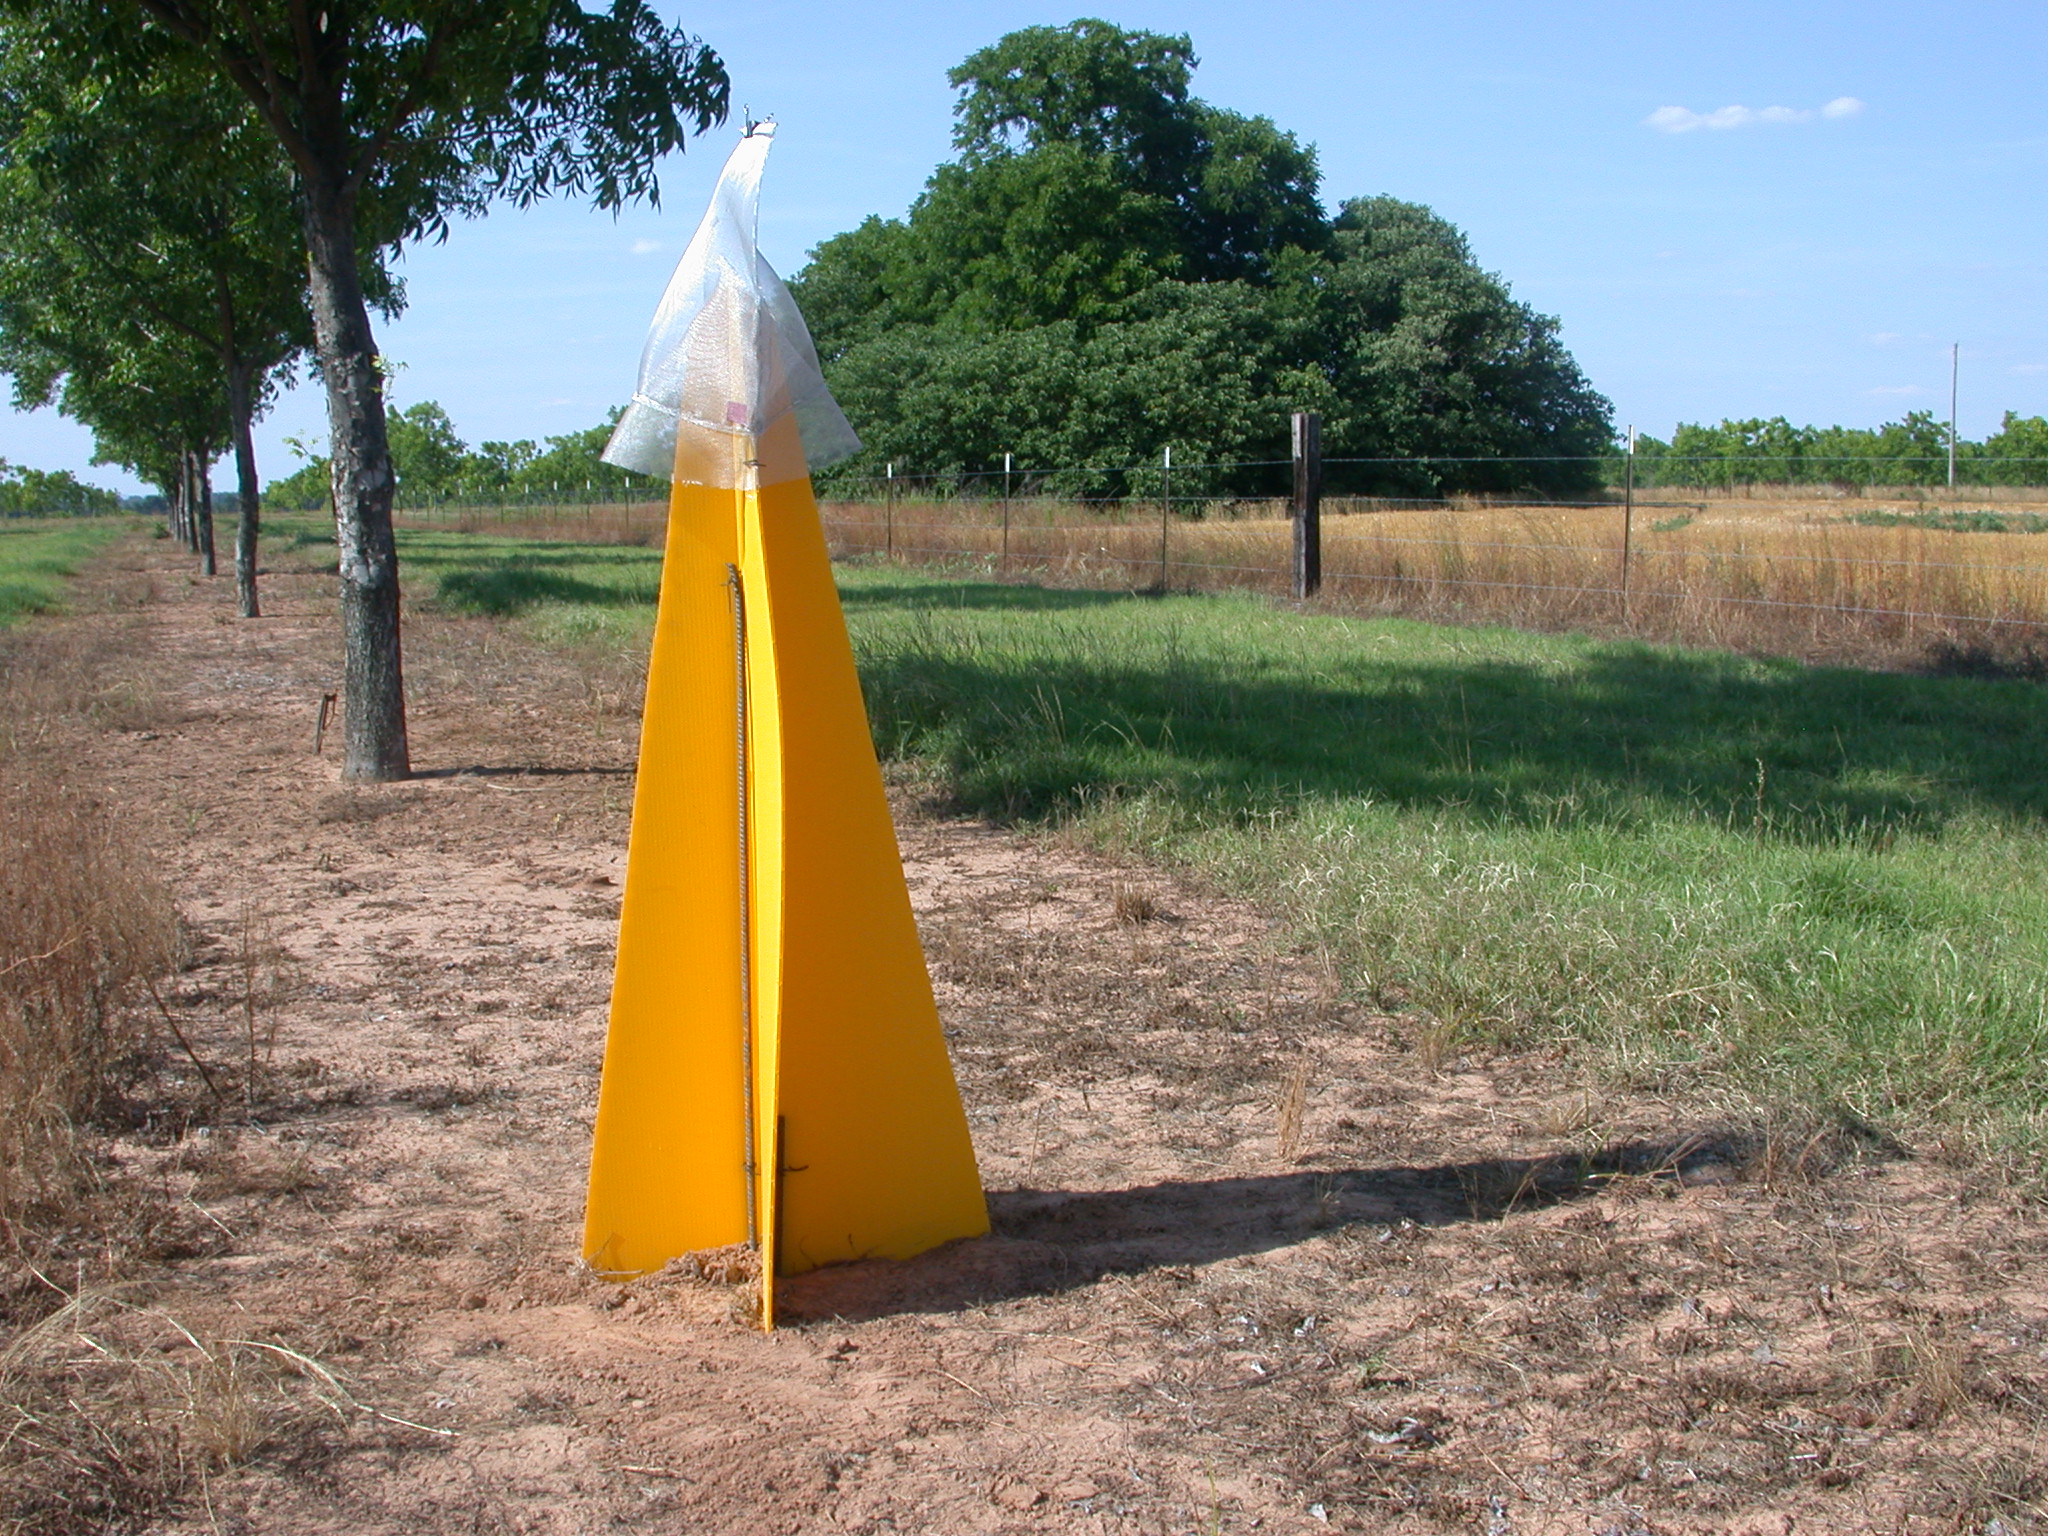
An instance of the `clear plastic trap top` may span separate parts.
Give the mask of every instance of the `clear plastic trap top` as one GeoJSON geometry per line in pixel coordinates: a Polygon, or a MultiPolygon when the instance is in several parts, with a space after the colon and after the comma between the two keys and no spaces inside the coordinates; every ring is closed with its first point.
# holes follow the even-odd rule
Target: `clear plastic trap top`
{"type": "Polygon", "coordinates": [[[721,486],[780,483],[841,461],[861,446],[828,389],[805,323],[788,289],[756,248],[759,184],[775,127],[769,122],[751,129],[729,157],[707,210],[656,308],[634,393],[602,456],[608,463],[658,477],[721,486]]]}

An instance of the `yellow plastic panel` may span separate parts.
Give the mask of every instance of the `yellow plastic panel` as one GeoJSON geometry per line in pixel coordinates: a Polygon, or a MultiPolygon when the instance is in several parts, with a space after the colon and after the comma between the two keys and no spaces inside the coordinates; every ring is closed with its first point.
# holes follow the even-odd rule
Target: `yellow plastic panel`
{"type": "Polygon", "coordinates": [[[648,1272],[687,1252],[746,1240],[741,1047],[738,774],[734,628],[727,572],[738,557],[739,493],[677,481],[673,488],[659,606],[650,665],[607,1050],[598,1111],[585,1234],[585,1258],[599,1272],[648,1272]]]}
{"type": "Polygon", "coordinates": [[[904,1258],[989,1226],[970,1141],[929,983],[815,501],[804,476],[759,490],[710,488],[717,454],[733,455],[723,477],[745,481],[801,453],[789,419],[759,440],[692,432],[681,438],[650,673],[612,1009],[586,1219],[585,1258],[602,1273],[643,1274],[689,1252],[748,1238],[746,1104],[753,1103],[754,1234],[762,1249],[763,1321],[772,1325],[775,1277],[864,1256],[904,1258]],[[730,568],[737,566],[744,594],[747,732],[742,754],[730,568]],[[741,762],[746,763],[747,825],[740,816],[741,762]],[[741,848],[746,848],[747,901],[741,904],[741,848]],[[751,984],[742,997],[742,943],[751,984]]]}
{"type": "Polygon", "coordinates": [[[775,948],[777,1099],[783,1134],[780,1208],[768,1221],[780,1248],[773,1269],[785,1275],[861,1257],[909,1257],[946,1241],[985,1233],[989,1225],[969,1134],[933,999],[826,545],[808,478],[763,488],[748,530],[750,580],[765,596],[749,610],[756,679],[755,687],[757,820],[762,970],[770,968],[769,924],[780,922],[775,948]]]}

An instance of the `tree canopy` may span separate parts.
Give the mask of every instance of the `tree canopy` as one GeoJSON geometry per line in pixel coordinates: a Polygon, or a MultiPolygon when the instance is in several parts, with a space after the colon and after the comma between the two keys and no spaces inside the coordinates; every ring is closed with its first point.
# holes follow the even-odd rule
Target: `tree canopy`
{"type": "Polygon", "coordinates": [[[116,89],[140,89],[161,71],[197,74],[237,93],[293,172],[320,378],[327,389],[343,628],[343,776],[354,779],[402,779],[409,771],[399,630],[398,564],[390,520],[394,481],[377,349],[369,319],[364,256],[444,231],[451,216],[477,214],[501,196],[523,203],[557,193],[588,196],[603,208],[655,193],[658,160],[725,115],[728,82],[717,56],[642,0],[612,0],[605,10],[586,10],[578,0],[351,0],[0,0],[26,47],[67,51],[116,89]]]}
{"type": "MultiPolygon", "coordinates": [[[[1266,118],[1239,114],[1193,97],[1191,40],[1084,21],[1011,33],[954,69],[957,159],[940,166],[903,220],[874,219],[821,245],[794,285],[840,401],[868,447],[841,475],[875,473],[889,459],[922,473],[971,474],[1014,452],[1032,466],[1102,468],[1153,463],[1169,445],[1180,463],[1219,465],[1285,458],[1290,411],[1320,410],[1329,459],[1431,458],[1430,464],[1331,464],[1330,487],[1414,492],[1535,486],[1564,490],[1593,483],[1612,430],[1608,403],[1592,390],[1558,337],[1557,322],[1514,300],[1503,281],[1479,268],[1460,232],[1425,208],[1388,198],[1358,198],[1325,215],[1314,150],[1266,118]]],[[[1270,470],[1190,471],[1218,490],[1270,489],[1270,470]]],[[[1113,494],[1134,484],[1128,474],[1072,472],[1059,477],[1072,489],[1113,494]]]]}
{"type": "MultiPolygon", "coordinates": [[[[95,431],[98,454],[166,486],[181,474],[183,449],[209,462],[224,444],[235,448],[241,525],[236,562],[242,613],[255,617],[258,477],[250,426],[313,342],[293,177],[280,151],[234,89],[193,68],[167,65],[142,80],[111,87],[82,54],[35,45],[34,33],[0,16],[0,365],[13,375],[17,405],[53,404],[95,431]]],[[[395,304],[395,289],[371,252],[365,268],[366,290],[388,310],[395,304]]]]}

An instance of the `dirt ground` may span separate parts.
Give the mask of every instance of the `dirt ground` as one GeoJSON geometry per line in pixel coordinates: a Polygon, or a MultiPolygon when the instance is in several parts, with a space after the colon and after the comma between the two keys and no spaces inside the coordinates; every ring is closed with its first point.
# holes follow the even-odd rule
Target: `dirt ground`
{"type": "MultiPolygon", "coordinates": [[[[166,1532],[1103,1532],[2017,1532],[2043,1525],[2048,1492],[2048,1219],[1983,1173],[1874,1142],[1742,1125],[1678,1085],[1591,1085],[1553,1057],[1456,1058],[1415,1022],[1368,1015],[1260,913],[1172,876],[949,814],[901,785],[902,847],[992,1206],[995,1234],[909,1263],[856,1265],[787,1282],[785,1327],[766,1337],[736,1322],[731,1289],[678,1275],[617,1288],[578,1272],[579,1224],[632,786],[636,702],[631,661],[543,653],[497,622],[415,612],[408,628],[415,781],[351,790],[311,748],[317,704],[340,673],[329,579],[306,567],[270,573],[262,622],[234,621],[230,581],[196,582],[163,543],[115,556],[144,605],[106,640],[147,659],[162,693],[145,727],[101,731],[79,765],[146,825],[193,930],[196,962],[163,996],[225,1102],[177,1129],[138,1129],[119,1156],[184,1212],[191,1236],[129,1295],[234,1367],[214,1469],[151,1529],[166,1532]]],[[[197,1068],[173,1061],[174,1090],[205,1102],[197,1068]]]]}

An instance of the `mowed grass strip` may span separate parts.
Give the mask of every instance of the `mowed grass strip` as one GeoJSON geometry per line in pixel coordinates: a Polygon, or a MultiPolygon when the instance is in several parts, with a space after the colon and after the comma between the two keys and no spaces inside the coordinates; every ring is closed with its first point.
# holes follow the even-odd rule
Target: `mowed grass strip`
{"type": "Polygon", "coordinates": [[[100,518],[0,519],[0,627],[26,616],[60,606],[66,579],[75,573],[84,560],[118,536],[138,526],[133,518],[100,518]]]}
{"type": "MultiPolygon", "coordinates": [[[[1556,1044],[1641,1082],[1715,1085],[1974,1151],[2039,1152],[2048,1129],[2048,689],[2022,681],[1885,674],[1558,635],[1296,614],[1249,596],[1145,597],[948,579],[898,568],[850,565],[839,576],[882,752],[927,765],[964,806],[1186,865],[1273,907],[1335,959],[1360,995],[1402,1010],[1452,1046],[1556,1044]]],[[[405,556],[451,606],[524,617],[545,638],[624,651],[646,643],[657,552],[410,535],[405,556]]]]}

